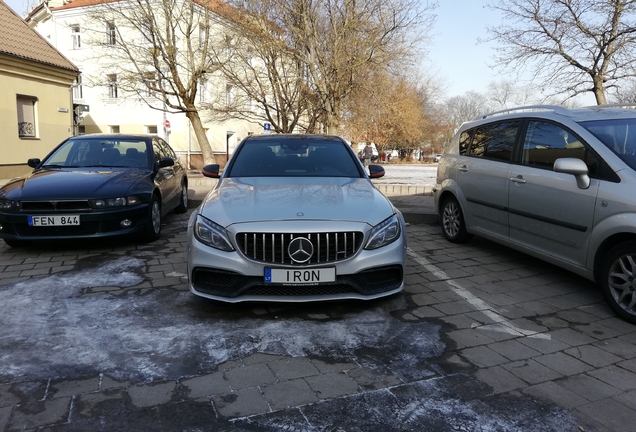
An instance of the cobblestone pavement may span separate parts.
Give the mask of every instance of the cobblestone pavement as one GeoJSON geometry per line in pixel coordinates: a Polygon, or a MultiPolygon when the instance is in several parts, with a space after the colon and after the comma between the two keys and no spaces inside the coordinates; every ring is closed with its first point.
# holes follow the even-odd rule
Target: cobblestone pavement
{"type": "Polygon", "coordinates": [[[615,318],[595,285],[571,273],[487,241],[476,239],[464,246],[446,243],[437,225],[411,224],[408,229],[409,258],[405,291],[389,298],[366,302],[339,302],[304,305],[256,304],[225,305],[192,296],[186,289],[185,236],[188,215],[169,215],[161,240],[148,244],[75,242],[13,249],[0,244],[0,432],[15,431],[447,431],[499,430],[506,431],[636,431],[636,327],[615,318]]]}

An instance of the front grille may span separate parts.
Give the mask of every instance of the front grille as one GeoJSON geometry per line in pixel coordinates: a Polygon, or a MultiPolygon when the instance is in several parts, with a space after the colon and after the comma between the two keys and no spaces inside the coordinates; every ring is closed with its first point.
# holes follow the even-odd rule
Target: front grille
{"type": "Polygon", "coordinates": [[[297,297],[320,296],[343,294],[357,294],[357,292],[349,286],[345,285],[317,285],[313,286],[296,286],[292,287],[288,286],[256,286],[245,291],[241,295],[250,296],[288,296],[297,297]]]}
{"type": "Polygon", "coordinates": [[[311,233],[240,233],[235,237],[240,250],[248,258],[260,262],[274,264],[305,265],[336,262],[349,258],[357,253],[362,244],[363,238],[363,232],[347,232],[311,233]],[[310,259],[300,264],[293,262],[289,255],[288,250],[290,242],[297,237],[307,238],[312,244],[315,251],[310,259]]]}
{"type": "Polygon", "coordinates": [[[68,201],[22,201],[21,206],[23,211],[57,211],[80,210],[89,210],[92,208],[87,200],[70,200],[68,201]]]}

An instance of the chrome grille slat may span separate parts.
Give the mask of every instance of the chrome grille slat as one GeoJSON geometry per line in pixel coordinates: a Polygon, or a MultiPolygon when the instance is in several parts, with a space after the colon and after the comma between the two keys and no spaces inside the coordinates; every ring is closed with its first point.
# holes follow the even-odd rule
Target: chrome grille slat
{"type": "Polygon", "coordinates": [[[354,231],[341,232],[299,233],[280,234],[272,233],[237,233],[236,238],[236,243],[246,257],[255,261],[271,264],[302,265],[326,264],[344,260],[356,254],[362,246],[363,233],[354,231]],[[314,247],[314,253],[309,261],[301,264],[295,263],[288,257],[288,247],[290,242],[297,237],[303,237],[309,240],[314,247]]]}

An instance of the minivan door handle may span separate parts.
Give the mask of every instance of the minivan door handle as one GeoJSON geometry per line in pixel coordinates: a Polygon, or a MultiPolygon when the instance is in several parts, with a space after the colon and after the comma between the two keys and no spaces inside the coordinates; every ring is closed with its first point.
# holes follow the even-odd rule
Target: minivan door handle
{"type": "Polygon", "coordinates": [[[468,165],[464,165],[459,168],[459,171],[464,172],[464,173],[469,171],[469,170],[467,166],[468,165]]]}
{"type": "Polygon", "coordinates": [[[522,184],[526,183],[526,181],[520,174],[519,176],[511,178],[510,180],[518,184],[522,184]]]}

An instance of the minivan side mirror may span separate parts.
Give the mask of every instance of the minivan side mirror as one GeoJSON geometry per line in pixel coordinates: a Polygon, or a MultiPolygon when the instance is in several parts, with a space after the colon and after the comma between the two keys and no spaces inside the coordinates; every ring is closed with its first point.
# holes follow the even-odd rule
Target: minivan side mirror
{"type": "Polygon", "coordinates": [[[202,172],[203,176],[213,178],[219,178],[220,176],[219,172],[220,168],[221,167],[217,164],[208,164],[203,167],[202,172]]]}
{"type": "Polygon", "coordinates": [[[575,176],[577,182],[577,186],[581,189],[587,189],[590,185],[590,179],[588,175],[588,167],[582,160],[575,158],[559,158],[554,163],[553,170],[556,172],[571,174],[575,176]]]}

